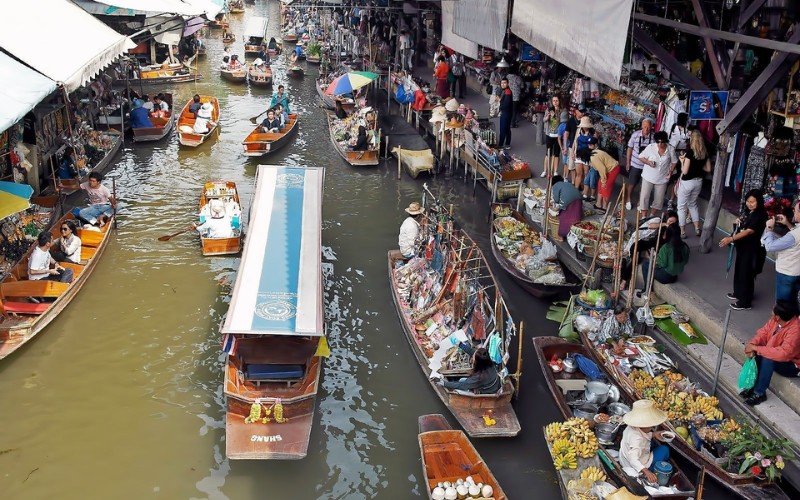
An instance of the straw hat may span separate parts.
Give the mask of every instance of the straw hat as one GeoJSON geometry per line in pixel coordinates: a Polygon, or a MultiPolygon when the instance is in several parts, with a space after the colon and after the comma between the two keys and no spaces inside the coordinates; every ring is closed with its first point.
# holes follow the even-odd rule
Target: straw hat
{"type": "Polygon", "coordinates": [[[446,126],[448,128],[460,128],[464,126],[464,123],[456,118],[454,115],[447,123],[446,126]]]}
{"type": "Polygon", "coordinates": [[[451,98],[445,103],[445,107],[446,111],[451,112],[455,112],[459,109],[459,104],[457,100],[453,98],[451,98]]]}
{"type": "Polygon", "coordinates": [[[221,200],[217,199],[212,199],[209,204],[211,216],[213,218],[223,218],[225,214],[224,206],[221,200]]]}
{"type": "Polygon", "coordinates": [[[257,58],[253,63],[254,66],[259,66],[263,64],[263,60],[261,58],[257,58]]]}
{"type": "Polygon", "coordinates": [[[623,421],[626,425],[639,428],[644,428],[657,426],[665,422],[668,418],[667,414],[663,411],[657,408],[652,400],[646,399],[638,400],[633,403],[632,410],[623,416],[623,421]]]}
{"type": "Polygon", "coordinates": [[[580,122],[578,126],[578,128],[585,128],[589,129],[594,128],[594,126],[591,120],[588,116],[583,116],[585,117],[582,117],[580,122]]]}
{"type": "Polygon", "coordinates": [[[605,496],[605,500],[645,500],[649,497],[643,496],[635,495],[630,492],[626,487],[622,487],[618,489],[605,496]]]}
{"type": "Polygon", "coordinates": [[[405,210],[408,214],[413,215],[418,215],[424,212],[424,208],[417,202],[412,202],[405,210]]]}
{"type": "Polygon", "coordinates": [[[444,106],[436,106],[432,111],[432,117],[428,120],[432,123],[437,123],[446,121],[446,116],[447,112],[444,106]]]}

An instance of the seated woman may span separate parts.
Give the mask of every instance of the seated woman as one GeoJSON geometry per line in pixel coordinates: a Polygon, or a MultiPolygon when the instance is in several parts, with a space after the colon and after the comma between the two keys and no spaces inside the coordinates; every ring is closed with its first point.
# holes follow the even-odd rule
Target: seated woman
{"type": "Polygon", "coordinates": [[[561,176],[555,175],[552,179],[551,197],[554,204],[553,208],[559,210],[558,220],[559,218],[558,236],[557,241],[562,241],[570,231],[571,226],[581,220],[582,216],[582,197],[581,192],[570,183],[566,182],[561,176]]]}
{"type": "MultiPolygon", "coordinates": [[[[447,389],[473,392],[479,394],[496,394],[502,387],[501,381],[494,364],[488,352],[485,348],[478,348],[472,354],[472,374],[468,377],[459,379],[458,381],[448,381],[440,378],[436,383],[447,389]]],[[[464,343],[459,345],[463,350],[464,343]]]]}
{"type": "Polygon", "coordinates": [[[228,68],[229,70],[233,70],[240,69],[242,66],[241,62],[238,60],[238,56],[239,55],[235,54],[231,56],[231,58],[230,63],[228,68]]]}
{"type": "Polygon", "coordinates": [[[276,39],[273,37],[271,37],[269,42],[268,45],[268,50],[273,50],[273,51],[278,49],[278,45],[276,39]]]}
{"type": "Polygon", "coordinates": [[[80,238],[76,235],[77,227],[74,221],[68,220],[61,224],[60,230],[61,236],[54,241],[51,246],[59,248],[56,250],[50,249],[51,256],[58,262],[65,262],[80,263],[81,259],[81,252],[82,244],[80,238]]]}
{"type": "Polygon", "coordinates": [[[210,213],[211,217],[206,219],[201,225],[193,224],[194,228],[205,238],[230,238],[234,236],[233,228],[231,224],[230,218],[226,216],[223,202],[218,199],[213,199],[209,202],[210,208],[210,213]]]}
{"type": "Polygon", "coordinates": [[[80,175],[75,163],[74,154],[74,148],[70,146],[67,146],[64,151],[61,162],[57,171],[57,175],[59,179],[76,179],[80,177],[80,175]]]}
{"type": "Polygon", "coordinates": [[[211,120],[213,107],[211,103],[207,102],[202,105],[197,113],[197,117],[193,127],[193,132],[199,134],[206,134],[209,130],[209,126],[213,127],[216,124],[211,120]]]}
{"type": "Polygon", "coordinates": [[[653,401],[648,399],[644,399],[633,402],[631,411],[624,415],[623,421],[627,426],[623,432],[619,453],[620,463],[629,475],[631,470],[634,475],[642,474],[650,483],[657,483],[657,478],[652,471],[657,462],[669,460],[669,448],[664,444],[658,444],[657,441],[663,441],[660,431],[653,432],[655,428],[663,423],[668,419],[668,415],[656,407],[653,401]]]}
{"type": "Polygon", "coordinates": [[[229,55],[228,57],[227,55],[223,57],[222,62],[220,65],[220,69],[225,70],[229,69],[230,61],[229,55]]]}
{"type": "Polygon", "coordinates": [[[369,147],[369,141],[366,132],[366,128],[362,125],[358,127],[358,134],[356,138],[355,142],[351,149],[354,151],[367,151],[369,147]]]}
{"type": "Polygon", "coordinates": [[[281,129],[281,121],[275,114],[274,110],[270,109],[267,114],[267,117],[263,121],[261,125],[264,133],[272,132],[273,133],[279,133],[281,129]]]}
{"type": "MultiPolygon", "coordinates": [[[[675,283],[687,264],[690,251],[688,246],[681,238],[680,229],[677,224],[672,224],[667,228],[665,240],[658,250],[656,256],[654,279],[660,283],[665,284],[675,283]]],[[[648,283],[648,274],[650,271],[650,264],[649,259],[642,259],[642,275],[646,283],[648,283]]]]}

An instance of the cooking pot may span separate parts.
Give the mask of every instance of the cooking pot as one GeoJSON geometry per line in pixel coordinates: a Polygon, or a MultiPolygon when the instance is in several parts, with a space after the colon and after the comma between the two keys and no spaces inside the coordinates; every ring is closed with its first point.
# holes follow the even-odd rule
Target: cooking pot
{"type": "Polygon", "coordinates": [[[573,410],[573,415],[576,417],[585,419],[591,423],[594,422],[594,417],[598,411],[598,406],[594,404],[589,403],[585,403],[577,408],[573,410]]]}
{"type": "Polygon", "coordinates": [[[623,416],[627,413],[631,411],[631,409],[627,404],[615,402],[608,405],[608,412],[610,415],[623,416]]]}
{"type": "Polygon", "coordinates": [[[601,404],[605,403],[609,396],[610,386],[602,382],[597,381],[587,382],[585,387],[584,398],[588,403],[601,404]]]}
{"type": "Polygon", "coordinates": [[[616,437],[617,432],[619,428],[619,424],[605,423],[596,423],[595,430],[599,443],[608,445],[613,444],[616,437]]]}
{"type": "Polygon", "coordinates": [[[570,357],[566,357],[563,361],[564,371],[567,373],[575,373],[577,370],[577,364],[574,359],[575,358],[570,357]]]}

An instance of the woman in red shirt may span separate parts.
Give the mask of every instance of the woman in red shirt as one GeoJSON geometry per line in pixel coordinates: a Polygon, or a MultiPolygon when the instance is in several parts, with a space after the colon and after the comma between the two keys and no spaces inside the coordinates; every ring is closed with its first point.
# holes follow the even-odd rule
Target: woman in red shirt
{"type": "Polygon", "coordinates": [[[446,62],[444,57],[439,56],[434,72],[434,77],[437,81],[436,88],[436,92],[442,99],[449,97],[449,85],[447,79],[449,71],[449,66],[446,62]]]}

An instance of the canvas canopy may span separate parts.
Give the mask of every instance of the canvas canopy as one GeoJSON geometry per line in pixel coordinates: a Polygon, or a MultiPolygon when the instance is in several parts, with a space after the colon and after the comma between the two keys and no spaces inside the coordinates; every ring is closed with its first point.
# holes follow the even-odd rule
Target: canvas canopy
{"type": "Polygon", "coordinates": [[[264,38],[266,33],[268,19],[264,17],[253,16],[248,19],[244,32],[245,38],[255,37],[256,38],[264,38]]]}
{"type": "Polygon", "coordinates": [[[454,20],[455,2],[446,1],[441,3],[442,11],[442,43],[448,47],[472,59],[478,59],[478,44],[471,40],[469,40],[458,35],[453,31],[454,20]]]}
{"type": "Polygon", "coordinates": [[[27,65],[62,85],[69,91],[73,91],[89,80],[127,50],[135,47],[134,43],[127,37],[116,32],[68,0],[0,1],[0,17],[7,20],[0,32],[0,47],[27,65]],[[69,27],[68,33],[64,28],[69,27]]]}
{"type": "Polygon", "coordinates": [[[157,14],[173,14],[187,16],[195,16],[206,15],[209,19],[213,19],[223,8],[224,0],[104,0],[100,3],[113,7],[127,9],[132,9],[157,14]]]}
{"type": "Polygon", "coordinates": [[[0,51],[0,100],[3,104],[0,108],[0,132],[4,131],[20,120],[40,102],[58,87],[55,82],[30,68],[22,64],[0,51]]]}
{"type": "Polygon", "coordinates": [[[508,0],[460,0],[454,3],[453,22],[452,29],[453,33],[480,45],[497,50],[504,50],[503,41],[505,36],[508,8],[508,0]]]}

